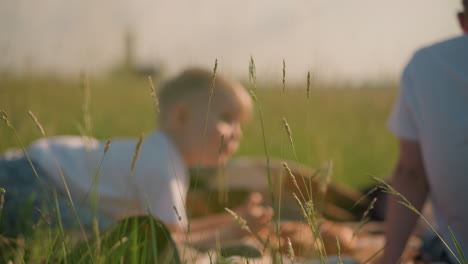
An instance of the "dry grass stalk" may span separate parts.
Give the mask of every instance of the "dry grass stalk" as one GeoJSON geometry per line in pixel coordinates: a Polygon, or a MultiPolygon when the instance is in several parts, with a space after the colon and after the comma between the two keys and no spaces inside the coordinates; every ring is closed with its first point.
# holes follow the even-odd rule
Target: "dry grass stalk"
{"type": "Polygon", "coordinates": [[[302,203],[295,193],[292,193],[293,197],[297,203],[300,209],[305,221],[306,222],[315,238],[314,242],[319,256],[322,262],[326,256],[325,247],[324,242],[320,233],[321,225],[319,222],[313,200],[309,200],[302,203]]]}
{"type": "Polygon", "coordinates": [[[104,153],[107,153],[110,147],[111,141],[110,137],[109,139],[107,139],[104,150],[104,153]]]}
{"type": "Polygon", "coordinates": [[[259,117],[262,134],[263,145],[264,149],[266,162],[267,172],[268,187],[270,194],[271,198],[271,202],[274,206],[275,202],[275,199],[272,182],[271,178],[270,167],[270,157],[267,146],[265,132],[265,127],[263,119],[262,110],[258,100],[255,94],[254,90],[256,90],[256,76],[255,63],[253,58],[251,55],[249,65],[249,78],[251,83],[250,90],[253,99],[257,105],[258,115],[259,117]]]}
{"type": "Polygon", "coordinates": [[[246,231],[251,234],[252,234],[251,230],[250,229],[247,225],[247,221],[243,218],[239,216],[233,211],[228,208],[225,208],[226,211],[232,216],[234,220],[239,226],[242,230],[246,231]]]}
{"type": "Polygon", "coordinates": [[[2,212],[5,199],[4,196],[6,192],[7,191],[3,188],[0,188],[0,217],[2,212]]]}
{"type": "MultiPolygon", "coordinates": [[[[262,112],[262,109],[257,97],[255,94],[256,88],[256,73],[255,64],[254,60],[252,56],[250,56],[249,69],[249,79],[251,84],[249,88],[250,93],[257,107],[261,130],[266,163],[268,187],[272,204],[275,205],[275,196],[273,188],[271,175],[270,168],[270,157],[266,141],[265,128],[262,112]]],[[[279,227],[279,216],[276,220],[277,233],[279,237],[280,230],[279,227]]],[[[267,245],[261,238],[257,233],[256,235],[257,238],[264,246],[265,249],[267,245]]]]}
{"type": "Polygon", "coordinates": [[[341,256],[341,248],[339,240],[337,236],[335,236],[336,241],[336,245],[338,260],[338,264],[343,264],[343,262],[341,256]]]}
{"type": "Polygon", "coordinates": [[[356,206],[360,204],[365,200],[373,193],[379,190],[380,188],[380,186],[376,186],[374,187],[360,198],[360,199],[356,201],[350,209],[351,210],[353,210],[356,206]]]}
{"type": "MultiPolygon", "coordinates": [[[[220,193],[219,198],[218,196],[218,201],[220,204],[224,204],[228,202],[228,196],[229,188],[225,171],[225,167],[224,165],[219,167],[218,169],[217,178],[216,176],[217,187],[220,193]]],[[[222,153],[221,152],[225,145],[225,136],[221,134],[221,140],[218,151],[218,155],[222,153]]]]}
{"type": "Polygon", "coordinates": [[[291,178],[295,187],[299,190],[300,190],[297,182],[294,175],[289,167],[286,162],[284,162],[282,163],[284,170],[285,168],[291,178]]]}
{"type": "Polygon", "coordinates": [[[7,126],[11,131],[16,139],[19,143],[23,152],[32,168],[34,174],[37,179],[39,179],[39,176],[35,167],[31,160],[27,151],[25,145],[19,136],[16,130],[13,126],[8,118],[8,114],[0,107],[0,114],[2,119],[7,126]]]}
{"type": "Polygon", "coordinates": [[[309,99],[310,95],[310,71],[308,71],[307,78],[307,99],[309,99]]]}
{"type": "Polygon", "coordinates": [[[331,176],[333,172],[333,162],[330,160],[327,164],[325,168],[323,169],[323,173],[321,173],[321,175],[319,183],[319,190],[322,196],[323,194],[323,197],[326,193],[331,179],[331,176]]]}
{"type": "Polygon", "coordinates": [[[283,93],[285,92],[285,88],[286,74],[286,64],[284,58],[283,61],[283,71],[282,69],[283,76],[282,81],[283,93]]]}
{"type": "Polygon", "coordinates": [[[92,134],[92,128],[91,113],[90,108],[91,110],[91,96],[89,80],[88,75],[82,72],[80,77],[81,77],[82,84],[81,86],[84,98],[82,108],[83,112],[83,116],[84,128],[85,136],[90,137],[92,134]]]}
{"type": "Polygon", "coordinates": [[[173,206],[173,210],[174,210],[177,216],[178,220],[178,221],[182,221],[182,219],[176,207],[177,206],[173,206]]]}
{"type": "Polygon", "coordinates": [[[143,133],[139,138],[139,140],[136,146],[133,158],[132,160],[131,171],[133,171],[135,167],[141,147],[144,138],[143,133]]]}
{"type": "Polygon", "coordinates": [[[154,106],[156,112],[158,113],[160,112],[159,107],[159,101],[157,97],[156,92],[153,81],[151,76],[148,76],[148,80],[150,85],[150,94],[152,98],[153,102],[153,106],[154,106]]]}
{"type": "Polygon", "coordinates": [[[293,249],[291,241],[289,237],[287,239],[287,252],[288,256],[291,261],[291,263],[294,263],[295,257],[294,249],[293,249]]]}
{"type": "Polygon", "coordinates": [[[364,213],[363,212],[362,220],[366,219],[371,210],[373,209],[377,200],[377,197],[373,197],[375,198],[373,199],[368,207],[364,213]]]}
{"type": "Polygon", "coordinates": [[[249,90],[249,92],[252,98],[255,102],[258,102],[258,100],[254,91],[253,90],[249,90]]]}
{"type": "MultiPolygon", "coordinates": [[[[93,220],[93,232],[95,233],[96,241],[96,246],[95,259],[99,260],[99,258],[101,254],[101,237],[99,229],[99,223],[96,217],[94,217],[93,220]]],[[[99,261],[98,262],[99,264],[99,261]]]]}
{"type": "Polygon", "coordinates": [[[294,151],[294,146],[292,136],[292,132],[290,127],[285,117],[283,117],[282,120],[283,120],[283,124],[285,128],[291,145],[292,145],[294,151]]]}
{"type": "Polygon", "coordinates": [[[370,176],[373,180],[380,184],[382,191],[388,194],[393,195],[396,199],[400,199],[397,202],[416,214],[422,219],[431,230],[437,236],[444,246],[448,251],[448,253],[452,255],[456,261],[458,263],[467,263],[464,257],[463,252],[461,252],[457,246],[458,242],[452,235],[452,239],[457,248],[458,253],[461,255],[463,262],[459,258],[450,247],[444,239],[431,223],[427,219],[409,200],[384,180],[373,176],[370,176]]]}
{"type": "Polygon", "coordinates": [[[303,200],[305,201],[306,199],[299,186],[294,175],[286,162],[283,162],[282,164],[283,168],[287,171],[288,175],[291,177],[293,184],[299,192],[303,200]]]}
{"type": "Polygon", "coordinates": [[[12,127],[12,126],[8,118],[8,114],[0,107],[0,112],[2,119],[8,127],[12,127]]]}
{"type": "Polygon", "coordinates": [[[316,224],[317,222],[317,212],[314,205],[314,202],[311,200],[305,202],[305,206],[304,206],[306,213],[308,219],[311,220],[312,223],[316,224]]]}
{"type": "Polygon", "coordinates": [[[374,207],[375,204],[377,200],[377,197],[375,197],[371,202],[363,214],[363,216],[362,216],[358,226],[356,228],[353,233],[353,239],[357,234],[369,221],[368,216],[370,212],[374,207]]]}
{"type": "Polygon", "coordinates": [[[256,72],[255,63],[253,58],[251,55],[249,65],[249,79],[252,85],[254,90],[256,89],[256,72]]]}
{"type": "Polygon", "coordinates": [[[83,118],[83,126],[79,125],[80,132],[82,136],[85,146],[87,152],[90,152],[92,148],[92,144],[91,140],[92,134],[92,129],[91,106],[91,95],[88,75],[82,71],[80,75],[81,81],[81,90],[83,94],[82,110],[83,118]]]}
{"type": "Polygon", "coordinates": [[[301,214],[302,213],[304,218],[305,218],[306,221],[307,219],[307,214],[305,209],[302,203],[295,193],[291,194],[293,195],[293,197],[297,203],[301,210],[301,214]]]}
{"type": "Polygon", "coordinates": [[[253,100],[257,103],[258,103],[258,99],[255,92],[256,90],[256,72],[255,63],[253,58],[251,55],[249,65],[249,78],[251,85],[249,88],[249,93],[250,93],[253,100]]]}
{"type": "Polygon", "coordinates": [[[128,237],[126,236],[125,236],[114,244],[109,251],[111,252],[118,248],[122,245],[128,241],[128,237]]]}
{"type": "Polygon", "coordinates": [[[215,62],[215,64],[214,64],[212,80],[210,90],[210,98],[213,95],[215,83],[217,72],[218,65],[218,61],[216,57],[215,62]]]}
{"type": "Polygon", "coordinates": [[[28,112],[28,113],[30,117],[31,117],[35,124],[38,129],[42,135],[43,136],[45,137],[46,135],[42,125],[40,123],[37,118],[30,109],[28,112]]]}
{"type": "MultiPolygon", "coordinates": [[[[205,119],[203,133],[203,137],[206,136],[208,124],[209,115],[211,107],[213,94],[214,92],[215,82],[218,64],[218,62],[216,58],[215,61],[212,78],[211,86],[209,92],[207,109],[205,119]]],[[[203,156],[204,153],[203,152],[201,156],[203,156]]]]}
{"type": "Polygon", "coordinates": [[[37,208],[35,208],[38,213],[39,213],[40,217],[39,221],[37,221],[35,225],[32,227],[37,228],[41,223],[40,219],[41,220],[42,220],[49,226],[51,226],[51,217],[56,213],[53,210],[47,214],[44,214],[41,209],[37,208]]]}

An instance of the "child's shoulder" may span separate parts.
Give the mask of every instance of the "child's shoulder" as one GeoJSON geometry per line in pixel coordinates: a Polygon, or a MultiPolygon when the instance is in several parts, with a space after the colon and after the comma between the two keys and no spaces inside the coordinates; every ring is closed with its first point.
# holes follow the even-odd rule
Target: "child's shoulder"
{"type": "Polygon", "coordinates": [[[47,137],[39,139],[30,144],[30,148],[54,147],[60,147],[58,146],[67,147],[72,147],[91,146],[89,147],[95,146],[99,144],[98,140],[94,138],[71,135],[65,136],[59,136],[47,137]]]}

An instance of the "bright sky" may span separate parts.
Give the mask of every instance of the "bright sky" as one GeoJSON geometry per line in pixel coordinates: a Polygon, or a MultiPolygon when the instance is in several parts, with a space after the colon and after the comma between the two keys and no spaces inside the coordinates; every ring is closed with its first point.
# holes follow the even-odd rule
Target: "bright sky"
{"type": "Polygon", "coordinates": [[[460,0],[235,0],[101,0],[43,0],[39,1],[21,0],[1,0],[0,7],[0,70],[19,71],[29,70],[67,74],[77,74],[82,68],[94,73],[107,70],[117,62],[122,60],[124,35],[127,30],[131,30],[135,37],[137,63],[142,64],[161,64],[171,73],[190,65],[212,67],[214,59],[218,58],[220,70],[238,77],[247,78],[248,61],[251,54],[257,63],[258,79],[281,79],[282,59],[286,61],[288,79],[304,79],[308,70],[325,78],[340,79],[375,79],[383,76],[396,77],[413,52],[419,47],[460,34],[454,15],[461,8],[460,0]]]}

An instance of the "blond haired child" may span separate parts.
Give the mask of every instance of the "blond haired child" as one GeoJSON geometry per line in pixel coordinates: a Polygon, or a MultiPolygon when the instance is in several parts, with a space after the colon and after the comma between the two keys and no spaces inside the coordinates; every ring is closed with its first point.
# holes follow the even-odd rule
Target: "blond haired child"
{"type": "MultiPolygon", "coordinates": [[[[218,74],[214,77],[212,72],[201,69],[194,68],[186,70],[162,85],[158,95],[160,106],[160,129],[145,136],[142,142],[137,139],[115,139],[106,147],[106,142],[74,136],[51,137],[38,140],[30,145],[27,149],[40,180],[36,180],[30,165],[24,156],[6,155],[0,159],[0,185],[7,190],[4,210],[6,214],[3,224],[7,226],[14,226],[18,219],[15,211],[26,201],[24,192],[35,193],[32,206],[39,207],[44,204],[51,206],[50,201],[43,192],[39,191],[41,186],[57,193],[58,206],[64,227],[73,227],[77,225],[76,214],[85,227],[91,227],[95,213],[102,229],[107,228],[118,220],[133,216],[152,215],[162,220],[174,233],[176,238],[187,239],[184,234],[188,222],[185,205],[189,182],[188,168],[221,166],[237,151],[242,134],[242,127],[250,118],[252,107],[251,99],[241,84],[218,74]],[[92,211],[92,196],[97,200],[97,212],[92,211]],[[74,208],[70,208],[69,193],[73,199],[74,208]],[[139,155],[135,161],[136,148],[139,155]]],[[[191,221],[189,240],[214,240],[213,230],[220,230],[228,236],[240,233],[240,229],[227,213],[191,221]]],[[[261,206],[261,197],[254,195],[245,205],[237,210],[240,215],[247,219],[251,228],[261,227],[271,219],[273,210],[261,206]]],[[[32,220],[37,221],[40,215],[34,210],[32,220]]]]}

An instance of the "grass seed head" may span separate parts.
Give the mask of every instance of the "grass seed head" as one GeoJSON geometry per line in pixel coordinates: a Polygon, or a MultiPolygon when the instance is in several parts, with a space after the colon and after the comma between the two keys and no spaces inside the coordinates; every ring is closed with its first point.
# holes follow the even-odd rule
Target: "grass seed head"
{"type": "Polygon", "coordinates": [[[291,178],[295,187],[299,190],[300,190],[299,186],[294,175],[289,167],[286,162],[283,162],[282,164],[284,169],[288,172],[288,174],[291,178]]]}
{"type": "Polygon", "coordinates": [[[282,69],[283,75],[282,83],[283,85],[283,93],[285,92],[285,88],[286,74],[286,64],[284,58],[283,60],[283,71],[282,69]]]}
{"type": "Polygon", "coordinates": [[[374,197],[373,199],[366,210],[363,214],[362,220],[366,219],[369,214],[371,210],[373,210],[374,207],[376,202],[377,202],[377,197],[374,197]]]}
{"type": "Polygon", "coordinates": [[[35,124],[39,131],[40,131],[41,135],[45,137],[45,132],[42,125],[40,123],[37,118],[30,109],[28,112],[29,115],[33,120],[35,124]]]}
{"type": "Polygon", "coordinates": [[[290,238],[288,236],[287,241],[287,251],[289,259],[290,259],[293,263],[295,259],[295,255],[292,245],[290,238]]]}
{"type": "Polygon", "coordinates": [[[369,220],[368,216],[370,212],[374,207],[377,200],[377,197],[374,197],[373,199],[363,214],[360,221],[358,226],[357,226],[353,232],[353,237],[355,237],[361,230],[365,225],[369,223],[370,219],[369,220]]]}
{"type": "Polygon", "coordinates": [[[156,112],[158,113],[160,112],[159,105],[159,101],[157,97],[156,92],[153,81],[151,76],[148,76],[148,78],[150,86],[150,94],[152,98],[154,107],[156,112]]]}
{"type": "Polygon", "coordinates": [[[283,120],[283,124],[287,133],[290,143],[293,145],[292,132],[290,127],[285,117],[283,117],[282,120],[283,120]]]}
{"type": "Polygon", "coordinates": [[[109,150],[111,142],[111,140],[109,137],[106,142],[105,148],[104,149],[104,153],[107,153],[108,149],[109,150]]]}
{"type": "Polygon", "coordinates": [[[324,195],[326,192],[331,179],[331,176],[333,172],[333,162],[330,160],[322,171],[319,183],[319,189],[322,195],[324,195]]]}
{"type": "Polygon", "coordinates": [[[182,221],[182,218],[179,213],[176,207],[174,206],[173,205],[173,210],[174,210],[177,216],[178,220],[178,221],[182,221]]]}
{"type": "Polygon", "coordinates": [[[254,91],[253,90],[249,90],[250,94],[252,98],[255,102],[259,102],[258,101],[257,97],[254,91]]]}
{"type": "Polygon", "coordinates": [[[0,107],[0,114],[2,118],[2,119],[8,127],[12,127],[12,126],[8,118],[8,114],[0,107]]]}
{"type": "Polygon", "coordinates": [[[210,97],[213,94],[214,90],[215,83],[216,79],[218,64],[218,61],[216,57],[215,62],[215,64],[214,64],[212,80],[210,90],[210,97]]]}
{"type": "Polygon", "coordinates": [[[256,88],[256,72],[255,63],[253,58],[251,55],[249,65],[249,79],[251,83],[252,84],[254,89],[256,88]]]}
{"type": "Polygon", "coordinates": [[[302,203],[298,197],[295,193],[291,194],[293,195],[293,197],[297,203],[301,210],[301,212],[303,215],[304,219],[308,220],[307,219],[307,214],[302,203]]]}
{"type": "Polygon", "coordinates": [[[133,171],[135,167],[141,147],[144,138],[143,133],[139,138],[139,140],[136,146],[134,154],[132,161],[131,167],[131,171],[133,171]]]}
{"type": "Polygon", "coordinates": [[[305,210],[308,217],[315,222],[316,218],[316,213],[315,206],[313,200],[310,200],[306,202],[304,208],[305,206],[305,210]]]}
{"type": "Polygon", "coordinates": [[[228,208],[225,208],[226,211],[233,217],[234,221],[238,224],[241,229],[247,231],[249,233],[251,233],[251,231],[247,224],[247,221],[243,218],[239,216],[233,211],[228,208]]]}

